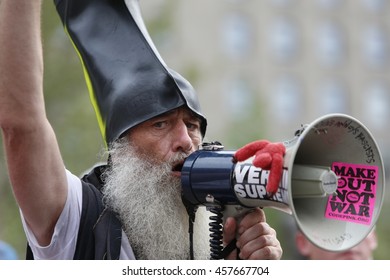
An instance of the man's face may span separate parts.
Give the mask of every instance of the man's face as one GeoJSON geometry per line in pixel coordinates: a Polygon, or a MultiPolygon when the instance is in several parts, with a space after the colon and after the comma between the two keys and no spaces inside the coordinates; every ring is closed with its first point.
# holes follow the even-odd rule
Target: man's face
{"type": "MultiPolygon", "coordinates": [[[[200,128],[200,120],[189,109],[182,107],[144,122],[131,129],[130,133],[128,135],[130,141],[137,149],[140,153],[148,158],[153,158],[157,163],[166,162],[176,154],[179,153],[184,153],[188,155],[196,150],[201,143],[202,139],[200,128]]],[[[178,162],[172,171],[172,175],[180,177],[180,169],[182,162],[178,162]]]]}

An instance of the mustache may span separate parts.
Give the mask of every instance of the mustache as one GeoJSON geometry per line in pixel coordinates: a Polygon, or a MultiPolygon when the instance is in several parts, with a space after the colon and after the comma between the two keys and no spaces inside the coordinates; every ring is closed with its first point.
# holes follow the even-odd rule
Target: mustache
{"type": "Polygon", "coordinates": [[[172,169],[170,170],[175,171],[181,171],[182,168],[185,161],[189,155],[188,153],[183,152],[179,152],[174,155],[168,160],[168,164],[170,165],[172,169]]]}

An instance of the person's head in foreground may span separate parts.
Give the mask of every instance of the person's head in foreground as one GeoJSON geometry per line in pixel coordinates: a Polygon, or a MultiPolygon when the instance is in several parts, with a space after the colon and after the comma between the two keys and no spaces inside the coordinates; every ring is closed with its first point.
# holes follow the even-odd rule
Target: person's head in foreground
{"type": "Polygon", "coordinates": [[[316,246],[303,235],[302,232],[298,231],[295,239],[297,248],[300,254],[307,259],[314,260],[369,260],[373,259],[373,254],[377,246],[377,237],[374,229],[371,233],[357,245],[345,251],[339,252],[335,252],[322,249],[316,246]]]}

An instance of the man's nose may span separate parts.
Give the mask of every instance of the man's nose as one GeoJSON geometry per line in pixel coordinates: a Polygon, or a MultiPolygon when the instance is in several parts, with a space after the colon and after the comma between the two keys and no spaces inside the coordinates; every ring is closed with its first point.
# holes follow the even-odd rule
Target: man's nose
{"type": "Polygon", "coordinates": [[[174,144],[173,148],[175,152],[181,151],[182,152],[189,153],[193,151],[193,142],[188,132],[188,128],[184,122],[179,122],[175,128],[174,138],[173,140],[174,144]]]}

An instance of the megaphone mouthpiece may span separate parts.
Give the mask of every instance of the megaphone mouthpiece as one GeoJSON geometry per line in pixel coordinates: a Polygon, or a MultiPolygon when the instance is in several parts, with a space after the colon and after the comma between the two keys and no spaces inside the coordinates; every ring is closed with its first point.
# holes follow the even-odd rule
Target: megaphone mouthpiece
{"type": "Polygon", "coordinates": [[[293,198],[314,197],[322,197],[336,194],[337,189],[338,185],[338,177],[333,170],[329,167],[315,166],[303,165],[295,164],[293,170],[292,179],[292,183],[295,186],[294,191],[293,198]]]}

